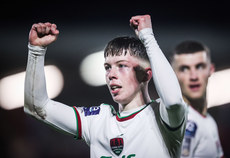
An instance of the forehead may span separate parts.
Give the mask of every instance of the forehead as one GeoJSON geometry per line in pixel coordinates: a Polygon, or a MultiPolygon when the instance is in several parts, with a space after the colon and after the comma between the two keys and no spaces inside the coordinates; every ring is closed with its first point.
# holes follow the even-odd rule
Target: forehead
{"type": "Polygon", "coordinates": [[[110,55],[105,58],[105,63],[111,64],[114,63],[121,61],[125,61],[130,63],[137,64],[139,63],[139,59],[137,57],[133,56],[131,56],[128,52],[125,56],[124,53],[118,56],[114,55],[115,56],[110,55]]]}
{"type": "Polygon", "coordinates": [[[176,66],[185,65],[195,65],[199,63],[205,63],[209,62],[209,60],[206,52],[205,51],[201,51],[199,52],[187,54],[177,54],[174,56],[173,65],[178,65],[176,66]]]}

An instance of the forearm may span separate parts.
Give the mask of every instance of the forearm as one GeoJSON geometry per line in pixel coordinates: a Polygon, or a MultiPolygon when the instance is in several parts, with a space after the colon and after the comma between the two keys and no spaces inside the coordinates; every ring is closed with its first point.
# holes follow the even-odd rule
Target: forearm
{"type": "Polygon", "coordinates": [[[162,102],[165,107],[161,107],[161,115],[166,123],[167,123],[173,126],[178,124],[178,120],[180,123],[184,116],[184,104],[179,84],[175,74],[172,68],[164,54],[163,54],[156,41],[153,34],[152,29],[148,28],[140,31],[139,36],[139,37],[145,45],[150,62],[152,70],[153,78],[154,83],[159,96],[160,96],[162,102]],[[171,124],[170,121],[174,121],[171,124]]]}
{"type": "Polygon", "coordinates": [[[142,29],[140,33],[140,38],[143,42],[147,50],[148,55],[151,65],[153,75],[153,79],[158,93],[160,97],[166,106],[174,105],[177,104],[181,103],[182,99],[182,97],[180,87],[178,81],[174,72],[171,66],[165,56],[162,52],[157,43],[157,42],[154,37],[151,29],[142,29]]]}
{"type": "Polygon", "coordinates": [[[57,102],[55,102],[49,99],[47,94],[45,77],[44,68],[44,61],[46,50],[46,48],[35,46],[29,45],[29,50],[25,82],[25,103],[24,108],[25,112],[50,125],[67,132],[71,134],[75,134],[76,132],[76,123],[75,116],[74,112],[71,107],[68,106],[57,102]]]}
{"type": "Polygon", "coordinates": [[[45,75],[44,72],[44,57],[46,52],[46,48],[36,46],[28,45],[29,50],[28,54],[28,58],[26,71],[25,84],[25,92],[24,90],[25,96],[25,108],[28,108],[31,113],[32,111],[33,115],[38,115],[43,118],[45,117],[45,113],[43,109],[49,100],[46,89],[45,75]]]}

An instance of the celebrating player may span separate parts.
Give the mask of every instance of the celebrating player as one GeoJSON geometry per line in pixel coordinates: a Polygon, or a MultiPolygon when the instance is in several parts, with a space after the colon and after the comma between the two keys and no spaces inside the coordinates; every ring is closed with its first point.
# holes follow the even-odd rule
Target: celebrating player
{"type": "Polygon", "coordinates": [[[188,119],[185,136],[183,143],[182,156],[184,158],[202,157],[215,158],[220,158],[223,154],[219,138],[217,126],[215,121],[207,111],[206,90],[209,76],[213,73],[215,69],[213,64],[211,62],[210,52],[208,48],[204,45],[196,41],[184,41],[176,46],[175,50],[173,51],[173,55],[171,59],[172,66],[175,71],[179,81],[182,91],[183,95],[185,99],[189,105],[188,119]]]}
{"type": "Polygon", "coordinates": [[[184,134],[187,117],[186,108],[176,76],[169,63],[159,47],[153,35],[151,18],[148,14],[141,16],[135,16],[130,19],[130,24],[137,34],[139,38],[133,37],[119,37],[112,40],[107,44],[104,53],[105,60],[104,65],[106,72],[105,76],[108,88],[114,101],[118,104],[119,109],[116,113],[112,105],[102,104],[98,106],[82,107],[69,106],[52,100],[48,98],[46,90],[44,70],[44,59],[47,46],[55,41],[59,33],[55,24],[47,23],[39,23],[32,26],[29,36],[29,51],[25,84],[25,104],[24,108],[25,112],[48,124],[75,136],[76,138],[84,140],[90,147],[90,154],[92,158],[109,158],[116,157],[129,158],[133,157],[144,158],[154,157],[165,158],[176,158],[180,157],[181,151],[181,146],[184,134]],[[148,83],[152,77],[160,98],[156,100],[152,100],[148,92],[148,83]]]}

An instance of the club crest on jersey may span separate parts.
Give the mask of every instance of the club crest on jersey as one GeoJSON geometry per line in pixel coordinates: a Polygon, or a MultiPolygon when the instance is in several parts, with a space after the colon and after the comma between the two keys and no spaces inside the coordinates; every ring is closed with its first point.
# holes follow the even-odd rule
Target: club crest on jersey
{"type": "Polygon", "coordinates": [[[100,107],[98,106],[94,106],[92,107],[85,107],[83,108],[85,116],[95,115],[99,114],[100,110],[100,107]]]}
{"type": "Polygon", "coordinates": [[[114,138],[110,140],[110,146],[113,152],[118,156],[122,153],[124,145],[124,143],[123,138],[114,138]]]}
{"type": "Polygon", "coordinates": [[[192,121],[190,121],[188,120],[187,122],[185,136],[190,137],[194,137],[196,133],[197,127],[196,123],[192,121]]]}

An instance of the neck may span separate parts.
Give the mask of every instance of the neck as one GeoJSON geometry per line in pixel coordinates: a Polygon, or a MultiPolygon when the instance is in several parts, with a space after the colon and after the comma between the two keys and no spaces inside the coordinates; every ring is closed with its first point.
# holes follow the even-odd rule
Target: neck
{"type": "Polygon", "coordinates": [[[202,115],[205,116],[206,116],[207,112],[207,102],[205,97],[198,99],[193,100],[195,99],[187,99],[187,103],[191,106],[202,115]]]}
{"type": "Polygon", "coordinates": [[[149,95],[147,90],[144,90],[142,91],[136,95],[134,99],[133,99],[129,102],[126,104],[120,104],[119,102],[119,112],[130,110],[141,106],[149,103],[150,101],[151,103],[151,99],[149,95]]]}

